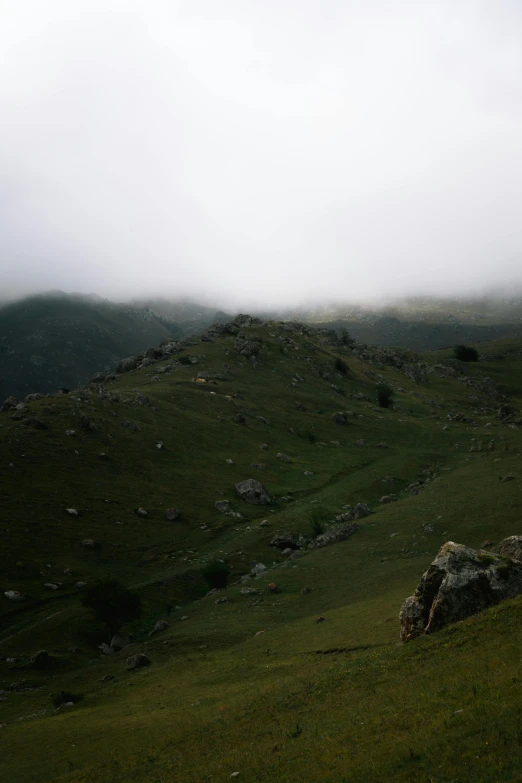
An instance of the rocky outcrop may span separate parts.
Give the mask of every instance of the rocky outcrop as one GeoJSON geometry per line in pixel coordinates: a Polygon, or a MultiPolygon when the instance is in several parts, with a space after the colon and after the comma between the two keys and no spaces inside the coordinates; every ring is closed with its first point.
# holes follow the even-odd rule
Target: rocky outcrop
{"type": "Polygon", "coordinates": [[[306,546],[308,544],[308,540],[301,534],[297,534],[288,532],[282,532],[284,533],[279,533],[273,537],[270,543],[271,546],[283,551],[287,549],[296,550],[306,546]]]}
{"type": "Polygon", "coordinates": [[[348,522],[332,526],[328,530],[321,534],[313,541],[308,546],[309,549],[321,548],[347,539],[360,528],[358,524],[351,522],[348,522]]]}
{"type": "Polygon", "coordinates": [[[253,505],[266,505],[270,503],[271,499],[267,491],[259,481],[252,478],[235,484],[235,488],[238,496],[246,502],[253,505]]]}
{"type": "Polygon", "coordinates": [[[522,592],[522,563],[505,556],[471,548],[452,542],[447,542],[422,577],[414,595],[407,598],[400,612],[401,641],[409,641],[424,633],[429,633],[479,612],[499,602],[522,592]]]}

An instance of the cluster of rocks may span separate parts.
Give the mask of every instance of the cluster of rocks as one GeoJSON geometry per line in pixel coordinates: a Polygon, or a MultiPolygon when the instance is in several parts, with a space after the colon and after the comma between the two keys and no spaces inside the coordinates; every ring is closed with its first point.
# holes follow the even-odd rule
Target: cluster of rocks
{"type": "Polygon", "coordinates": [[[496,552],[477,550],[450,541],[445,543],[428,569],[423,575],[414,595],[407,598],[400,612],[401,641],[409,641],[420,635],[435,631],[450,623],[459,621],[522,592],[522,536],[510,536],[499,544],[496,552]]]}

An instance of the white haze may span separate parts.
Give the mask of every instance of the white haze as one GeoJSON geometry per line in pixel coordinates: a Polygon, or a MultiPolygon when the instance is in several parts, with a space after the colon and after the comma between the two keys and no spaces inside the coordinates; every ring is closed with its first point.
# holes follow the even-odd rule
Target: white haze
{"type": "Polygon", "coordinates": [[[522,283],[522,7],[518,0],[147,0],[0,0],[0,167],[0,280],[3,294],[59,288],[122,298],[158,294],[263,306],[420,293],[470,293],[522,283]]]}

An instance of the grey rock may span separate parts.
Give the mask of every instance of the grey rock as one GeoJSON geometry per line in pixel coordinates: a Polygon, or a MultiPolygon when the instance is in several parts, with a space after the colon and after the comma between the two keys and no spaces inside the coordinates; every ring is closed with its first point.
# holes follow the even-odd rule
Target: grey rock
{"type": "Polygon", "coordinates": [[[335,424],[343,426],[347,424],[347,418],[344,413],[340,412],[337,412],[332,415],[332,420],[335,424]]]}
{"type": "Polygon", "coordinates": [[[402,641],[408,641],[424,633],[434,632],[448,624],[459,621],[501,601],[515,596],[522,592],[522,563],[501,555],[474,549],[450,541],[443,545],[434,561],[423,575],[414,595],[407,598],[400,612],[401,636],[402,641]]]}
{"type": "Polygon", "coordinates": [[[24,402],[28,403],[39,400],[39,399],[43,399],[43,395],[39,393],[33,393],[29,394],[25,397],[24,402]]]}
{"type": "Polygon", "coordinates": [[[249,587],[244,587],[240,590],[240,594],[250,596],[259,594],[259,591],[253,588],[249,587]]]}
{"type": "Polygon", "coordinates": [[[215,501],[215,508],[220,512],[225,514],[229,514],[232,509],[231,508],[229,501],[223,500],[219,501],[215,501]]]}
{"type": "Polygon", "coordinates": [[[124,359],[120,362],[116,369],[116,373],[125,373],[133,370],[137,367],[138,363],[138,357],[132,356],[124,359]]]}
{"type": "Polygon", "coordinates": [[[149,634],[149,636],[151,636],[155,634],[163,631],[170,627],[169,623],[167,621],[163,620],[159,620],[149,634]]]}
{"type": "Polygon", "coordinates": [[[285,463],[291,463],[292,459],[287,455],[283,453],[276,453],[276,458],[285,463]]]}
{"type": "Polygon", "coordinates": [[[66,512],[71,516],[78,516],[78,510],[74,508],[66,508],[66,512]]]}
{"type": "Polygon", "coordinates": [[[81,543],[82,547],[93,549],[95,549],[95,541],[92,539],[83,539],[81,543]]]}
{"type": "Polygon", "coordinates": [[[496,552],[502,556],[511,558],[513,560],[522,562],[522,536],[517,535],[513,535],[502,540],[496,548],[496,552]]]}
{"type": "Polygon", "coordinates": [[[131,644],[132,644],[132,640],[130,636],[126,634],[114,634],[111,640],[110,646],[113,650],[118,651],[131,644]]]}
{"type": "Polygon", "coordinates": [[[235,484],[235,489],[239,497],[249,504],[256,505],[266,505],[270,503],[271,499],[267,491],[259,481],[251,478],[235,484]]]}
{"type": "Polygon", "coordinates": [[[367,504],[363,503],[357,503],[354,509],[354,519],[361,519],[370,515],[373,513],[370,509],[367,504]]]}
{"type": "Polygon", "coordinates": [[[143,653],[139,653],[129,657],[127,660],[128,668],[133,669],[144,667],[150,665],[150,660],[147,655],[143,653]]]}
{"type": "Polygon", "coordinates": [[[251,573],[256,575],[262,573],[267,570],[265,565],[262,563],[258,563],[251,569],[251,573]]]}

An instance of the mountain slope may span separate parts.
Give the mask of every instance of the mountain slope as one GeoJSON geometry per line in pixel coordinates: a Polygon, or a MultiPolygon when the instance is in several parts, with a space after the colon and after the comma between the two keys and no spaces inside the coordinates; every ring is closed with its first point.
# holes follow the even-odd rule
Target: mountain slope
{"type": "Polygon", "coordinates": [[[98,297],[87,297],[57,292],[31,297],[0,307],[0,399],[12,395],[21,397],[34,392],[44,393],[53,392],[63,386],[73,388],[84,383],[93,372],[100,370],[111,371],[123,356],[138,353],[168,337],[182,334],[177,325],[147,310],[109,302],[98,297]]]}
{"type": "Polygon", "coordinates": [[[383,363],[382,351],[354,354],[310,327],[239,319],[237,324],[216,327],[200,338],[165,345],[159,360],[107,383],[30,403],[25,410],[0,414],[3,462],[1,496],[6,523],[0,530],[3,590],[19,590],[25,600],[3,600],[0,632],[4,735],[12,752],[1,760],[5,778],[22,781],[225,780],[238,771],[242,780],[515,780],[520,760],[520,598],[425,639],[398,648],[398,609],[442,544],[449,538],[476,547],[521,531],[521,442],[516,413],[497,414],[502,403],[519,410],[522,400],[522,343],[505,340],[480,348],[504,359],[465,365],[446,376],[450,352],[396,359],[396,366],[383,363]],[[108,637],[80,605],[78,582],[90,582],[112,576],[141,591],[145,615],[129,625],[137,644],[132,650],[100,657],[97,645],[108,637]],[[359,502],[373,509],[348,540],[289,559],[269,544],[274,535],[288,531],[312,539],[312,521],[324,524],[359,502]],[[200,569],[215,557],[231,564],[234,585],[209,597],[200,569]],[[261,481],[273,498],[269,506],[249,506],[236,496],[234,484],[252,477],[261,481]],[[76,707],[59,715],[52,711],[48,694],[62,690],[85,694],[76,707]],[[375,407],[376,384],[382,380],[393,386],[396,403],[390,410],[375,407]],[[48,672],[31,669],[29,657],[43,647],[56,659],[48,672]],[[139,672],[126,671],[128,653],[146,651],[153,665],[139,672]],[[260,561],[268,570],[245,582],[258,593],[245,595],[240,580],[260,561]],[[214,502],[227,499],[243,519],[220,514],[214,502]],[[171,623],[163,633],[148,636],[160,617],[171,623]],[[169,523],[164,515],[168,507],[179,508],[180,518],[169,523]],[[32,690],[8,690],[25,677],[32,690]],[[511,473],[515,479],[504,484],[498,479],[511,473]],[[395,502],[378,502],[393,493],[395,502]],[[91,538],[95,548],[80,545],[91,538]]]}

